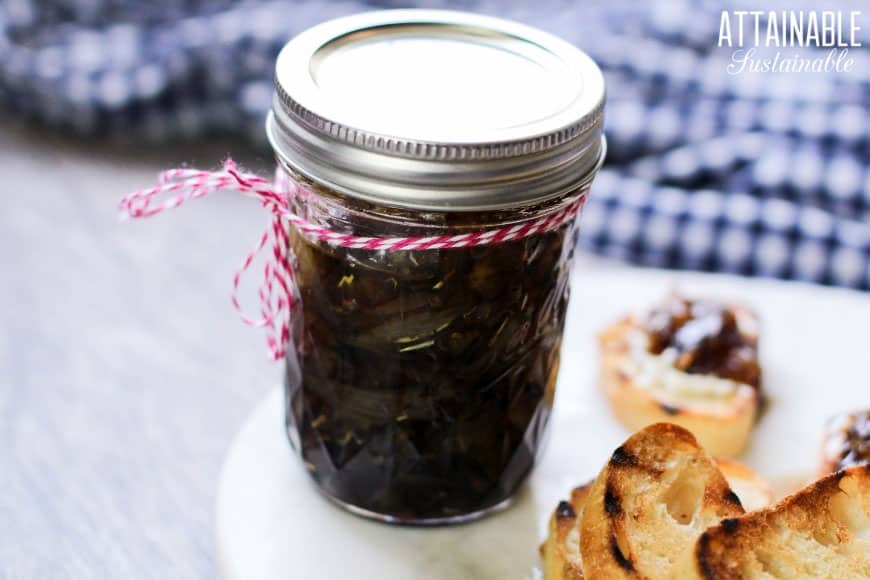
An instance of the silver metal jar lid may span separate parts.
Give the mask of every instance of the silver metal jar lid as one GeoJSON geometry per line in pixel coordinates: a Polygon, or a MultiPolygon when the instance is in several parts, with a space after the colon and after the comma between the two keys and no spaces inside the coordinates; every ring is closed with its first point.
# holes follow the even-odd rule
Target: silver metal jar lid
{"type": "Polygon", "coordinates": [[[513,22],[460,12],[419,10],[387,10],[332,20],[301,33],[283,48],[276,63],[276,93],[267,123],[267,135],[280,161],[306,177],[345,194],[382,205],[445,211],[464,211],[518,207],[559,196],[591,178],[604,157],[603,128],[604,80],[600,69],[585,53],[555,36],[513,22]]]}

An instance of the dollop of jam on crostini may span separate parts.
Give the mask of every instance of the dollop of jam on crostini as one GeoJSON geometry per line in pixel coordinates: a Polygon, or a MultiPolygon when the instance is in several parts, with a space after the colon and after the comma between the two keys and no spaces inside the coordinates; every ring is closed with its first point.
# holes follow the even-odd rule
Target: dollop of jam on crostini
{"type": "Polygon", "coordinates": [[[831,431],[828,446],[828,453],[834,471],[861,464],[870,463],[870,409],[863,411],[837,417],[830,422],[829,427],[831,431]]]}
{"type": "Polygon", "coordinates": [[[648,314],[642,324],[649,337],[648,348],[652,354],[660,354],[668,349],[674,349],[677,355],[674,365],[679,370],[692,374],[707,374],[760,388],[761,376],[758,354],[758,338],[755,328],[754,315],[748,311],[740,311],[735,307],[711,300],[691,300],[678,295],[672,295],[648,314]],[[752,317],[752,325],[747,324],[742,318],[752,317]]]}

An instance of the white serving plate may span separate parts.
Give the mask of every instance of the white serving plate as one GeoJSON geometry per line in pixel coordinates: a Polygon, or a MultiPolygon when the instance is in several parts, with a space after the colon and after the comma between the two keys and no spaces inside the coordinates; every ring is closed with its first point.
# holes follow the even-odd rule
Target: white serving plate
{"type": "Polygon", "coordinates": [[[870,295],[798,284],[650,270],[595,268],[581,270],[574,281],[549,445],[529,481],[508,510],[468,525],[427,529],[390,526],[352,516],[323,499],[313,487],[299,460],[292,455],[284,433],[283,400],[278,388],[256,408],[231,447],[222,473],[217,502],[216,530],[219,571],[224,580],[328,579],[333,580],[443,580],[474,579],[527,580],[540,577],[538,547],[545,534],[547,518],[556,504],[574,486],[593,478],[612,451],[629,433],[612,418],[596,385],[596,330],[627,311],[643,309],[676,286],[691,295],[707,295],[745,302],[759,310],[762,321],[761,349],[765,389],[771,404],[757,427],[744,460],[776,484],[787,486],[814,471],[823,423],[829,415],[870,404],[870,295]]]}

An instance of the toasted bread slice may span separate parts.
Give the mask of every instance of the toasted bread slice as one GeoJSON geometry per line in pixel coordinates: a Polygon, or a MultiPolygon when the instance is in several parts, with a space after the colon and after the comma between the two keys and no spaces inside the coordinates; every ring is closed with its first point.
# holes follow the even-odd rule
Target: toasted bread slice
{"type": "MultiPolygon", "coordinates": [[[[750,385],[710,375],[688,373],[674,367],[665,354],[651,354],[647,349],[647,335],[636,317],[627,317],[606,327],[599,336],[600,348],[600,381],[613,413],[629,429],[634,431],[657,422],[670,422],[681,426],[692,432],[710,454],[722,457],[734,457],[744,449],[756,420],[760,402],[759,390],[750,385]]],[[[749,311],[740,311],[744,320],[751,320],[749,311]]]]}
{"type": "Polygon", "coordinates": [[[616,449],[594,483],[585,504],[580,523],[580,541],[582,564],[585,576],[597,580],[643,578],[651,580],[671,578],[671,570],[682,554],[690,550],[701,531],[725,518],[735,517],[744,513],[740,502],[713,460],[698,444],[694,436],[684,428],[669,423],[658,423],[650,426],[631,436],[623,445],[616,449]]]}
{"type": "MultiPolygon", "coordinates": [[[[544,580],[579,580],[583,578],[579,543],[580,535],[578,522],[584,508],[592,483],[572,489],[569,501],[561,501],[549,520],[547,540],[539,547],[544,564],[544,580]]],[[[734,490],[745,509],[757,509],[773,503],[773,496],[769,484],[754,471],[745,465],[731,460],[717,459],[716,463],[729,485],[734,490]]]]}
{"type": "Polygon", "coordinates": [[[592,485],[591,483],[573,489],[569,501],[561,501],[549,520],[547,540],[540,546],[540,551],[544,564],[544,579],[549,580],[579,580],[583,579],[582,563],[580,555],[578,517],[582,512],[592,485]]]}
{"type": "Polygon", "coordinates": [[[827,476],[784,499],[775,506],[757,511],[741,517],[727,519],[703,533],[685,557],[675,577],[680,579],[729,580],[790,580],[800,578],[839,580],[870,579],[870,466],[862,465],[849,468],[827,476]]]}
{"type": "Polygon", "coordinates": [[[822,449],[822,456],[819,475],[823,476],[841,469],[870,462],[870,409],[837,415],[829,419],[825,426],[822,449]]]}
{"type": "Polygon", "coordinates": [[[737,495],[744,510],[748,512],[768,506],[773,503],[774,495],[771,485],[755,471],[746,465],[733,460],[722,458],[715,458],[716,463],[726,480],[729,486],[737,495]]]}

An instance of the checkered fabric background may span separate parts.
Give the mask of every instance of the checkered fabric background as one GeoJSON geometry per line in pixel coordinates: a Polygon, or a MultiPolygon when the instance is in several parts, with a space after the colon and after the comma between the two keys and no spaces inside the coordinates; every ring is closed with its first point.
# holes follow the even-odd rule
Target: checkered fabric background
{"type": "MultiPolygon", "coordinates": [[[[270,104],[273,59],[285,41],[303,29],[327,18],[367,9],[406,6],[465,9],[509,17],[550,30],[579,45],[602,65],[608,80],[607,132],[610,153],[584,214],[581,243],[593,252],[647,265],[795,279],[870,290],[870,14],[864,4],[862,47],[850,49],[856,64],[849,73],[726,73],[732,49],[716,48],[721,4],[675,0],[652,2],[613,0],[603,2],[463,0],[402,3],[386,0],[365,2],[184,0],[4,0],[0,5],[0,104],[15,113],[83,134],[152,142],[223,134],[246,135],[255,146],[265,148],[262,119],[270,104]]],[[[793,2],[758,1],[729,8],[760,9],[800,8],[793,2]]],[[[825,51],[806,49],[803,56],[824,56],[825,51]]],[[[802,8],[835,9],[831,2],[802,8]]],[[[843,10],[860,9],[862,4],[845,4],[843,10]]]]}

